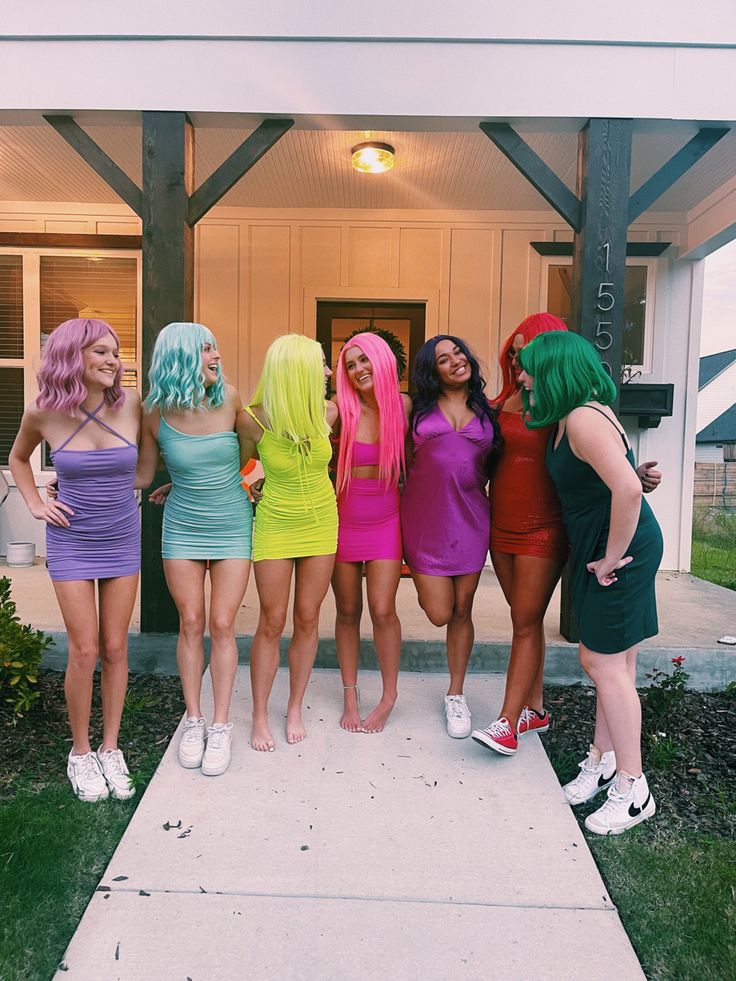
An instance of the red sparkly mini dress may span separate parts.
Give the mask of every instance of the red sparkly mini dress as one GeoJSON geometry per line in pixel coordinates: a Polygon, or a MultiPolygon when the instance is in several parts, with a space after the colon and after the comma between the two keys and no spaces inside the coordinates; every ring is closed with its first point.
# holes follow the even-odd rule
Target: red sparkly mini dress
{"type": "Polygon", "coordinates": [[[568,553],[568,545],[563,522],[561,505],[553,482],[545,466],[545,450],[554,427],[527,429],[521,413],[501,411],[498,419],[504,443],[491,485],[491,523],[490,550],[495,552],[564,560],[568,553]]]}

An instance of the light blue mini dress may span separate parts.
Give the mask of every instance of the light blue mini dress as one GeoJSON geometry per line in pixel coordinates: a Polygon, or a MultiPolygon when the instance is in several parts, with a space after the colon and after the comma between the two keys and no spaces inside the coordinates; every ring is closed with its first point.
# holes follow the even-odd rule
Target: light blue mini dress
{"type": "Polygon", "coordinates": [[[239,472],[240,463],[238,438],[235,432],[230,431],[207,435],[189,435],[176,430],[161,417],[158,435],[159,447],[173,484],[164,509],[162,541],[162,558],[167,559],[216,560],[230,558],[251,559],[253,509],[239,472]]]}

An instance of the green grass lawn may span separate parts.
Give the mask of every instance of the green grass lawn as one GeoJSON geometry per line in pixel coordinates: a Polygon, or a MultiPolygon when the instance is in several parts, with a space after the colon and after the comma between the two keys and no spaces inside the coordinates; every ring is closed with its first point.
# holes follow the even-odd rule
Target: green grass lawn
{"type": "Polygon", "coordinates": [[[710,509],[701,509],[693,513],[693,525],[691,572],[696,576],[731,589],[736,589],[736,514],[710,509]]]}
{"type": "Polygon", "coordinates": [[[732,840],[714,838],[691,832],[670,832],[663,828],[653,840],[642,827],[614,839],[586,835],[589,845],[648,978],[658,981],[721,981],[730,981],[736,973],[736,846],[732,840]]]}

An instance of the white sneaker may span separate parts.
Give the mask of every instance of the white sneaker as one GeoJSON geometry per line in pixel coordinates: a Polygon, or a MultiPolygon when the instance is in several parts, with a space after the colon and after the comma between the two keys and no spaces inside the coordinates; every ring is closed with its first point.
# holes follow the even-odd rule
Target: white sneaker
{"type": "Polygon", "coordinates": [[[563,792],[567,800],[573,807],[591,800],[599,793],[610,786],[616,777],[616,766],[615,755],[613,751],[608,751],[601,756],[595,746],[590,744],[588,757],[579,764],[581,772],[576,778],[562,787],[563,792]]]}
{"type": "Polygon", "coordinates": [[[108,798],[109,794],[108,787],[104,777],[96,754],[91,751],[85,754],[74,755],[71,751],[68,758],[67,774],[77,797],[82,801],[89,802],[97,802],[108,798]]]}
{"type": "Polygon", "coordinates": [[[201,765],[205,749],[205,741],[206,719],[192,716],[186,718],[182,729],[182,733],[178,749],[178,759],[181,766],[185,768],[196,768],[201,765]]]}
{"type": "Polygon", "coordinates": [[[207,743],[202,762],[202,773],[211,776],[219,775],[226,771],[230,764],[231,756],[231,732],[233,727],[233,723],[223,724],[212,724],[208,729],[207,743]]]}
{"type": "Polygon", "coordinates": [[[637,778],[631,778],[622,771],[617,781],[609,788],[607,800],[601,807],[586,818],[585,826],[589,831],[601,835],[618,835],[640,823],[654,815],[656,811],[655,803],[648,786],[646,778],[643,774],[637,778]]]}
{"type": "Polygon", "coordinates": [[[98,749],[96,755],[104,778],[112,796],[120,801],[132,798],[136,792],[131,782],[129,773],[121,749],[109,750],[102,752],[98,749]]]}
{"type": "Polygon", "coordinates": [[[469,736],[472,730],[471,715],[464,695],[446,695],[444,701],[444,709],[448,736],[455,738],[465,738],[469,736]]]}

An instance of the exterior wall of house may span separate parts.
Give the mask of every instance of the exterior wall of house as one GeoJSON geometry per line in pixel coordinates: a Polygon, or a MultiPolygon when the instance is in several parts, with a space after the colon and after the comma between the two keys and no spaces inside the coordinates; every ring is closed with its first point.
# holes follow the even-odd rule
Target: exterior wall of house
{"type": "Polygon", "coordinates": [[[707,444],[697,443],[695,451],[695,463],[723,463],[723,444],[707,444]]]}
{"type": "MultiPolygon", "coordinates": [[[[541,259],[529,242],[570,238],[570,231],[548,214],[520,213],[313,211],[281,212],[218,208],[198,225],[196,239],[195,317],[214,329],[229,377],[245,398],[253,391],[267,346],[280,332],[299,331],[314,336],[317,299],[425,301],[427,336],[449,330],[466,338],[486,365],[489,391],[498,390],[498,344],[525,316],[547,305],[541,259]]],[[[635,420],[628,421],[634,449],[640,460],[658,459],[666,479],[651,501],[665,532],[664,568],[689,568],[690,518],[700,316],[701,263],[677,261],[675,247],[656,261],[648,298],[653,336],[651,370],[642,380],[675,382],[675,414],[654,430],[637,432],[635,420]]],[[[138,224],[122,206],[101,209],[80,205],[15,205],[0,208],[0,230],[138,233],[138,224]]],[[[43,554],[43,531],[27,514],[15,491],[0,513],[0,553],[8,540],[32,538],[43,554]]],[[[639,221],[630,234],[637,240],[680,242],[686,233],[676,216],[639,221]]],[[[39,485],[49,476],[39,473],[39,485]]]]}
{"type": "Polygon", "coordinates": [[[736,402],[736,361],[709,382],[698,394],[698,399],[696,431],[699,432],[720,416],[736,402]]]}

